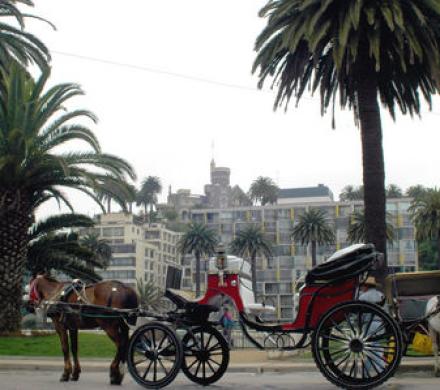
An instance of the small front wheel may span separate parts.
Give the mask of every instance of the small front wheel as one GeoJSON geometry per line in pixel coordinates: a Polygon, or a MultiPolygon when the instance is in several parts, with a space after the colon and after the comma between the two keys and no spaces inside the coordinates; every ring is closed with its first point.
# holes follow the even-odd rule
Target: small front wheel
{"type": "Polygon", "coordinates": [[[174,380],[178,373],[182,363],[183,357],[183,351],[180,340],[177,337],[172,329],[164,324],[157,322],[153,322],[144,325],[137,329],[130,338],[128,349],[127,365],[130,373],[135,381],[144,387],[153,389],[157,389],[168,385],[174,380]]]}
{"type": "Polygon", "coordinates": [[[222,377],[228,367],[229,359],[229,349],[228,344],[225,339],[219,331],[210,326],[208,327],[200,327],[189,329],[182,340],[184,352],[184,358],[182,364],[182,371],[191,381],[205,386],[214,383],[222,377]]]}
{"type": "Polygon", "coordinates": [[[313,336],[312,347],[313,356],[318,367],[325,377],[335,385],[348,389],[369,389],[380,385],[393,375],[400,363],[402,352],[402,335],[400,329],[395,320],[390,317],[383,309],[376,305],[365,302],[353,301],[337,305],[328,311],[320,320],[313,336]]]}

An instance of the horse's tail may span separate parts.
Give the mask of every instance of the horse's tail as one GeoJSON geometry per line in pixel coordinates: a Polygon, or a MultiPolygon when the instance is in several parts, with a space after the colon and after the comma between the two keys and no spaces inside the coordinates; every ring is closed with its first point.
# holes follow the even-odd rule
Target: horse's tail
{"type": "Polygon", "coordinates": [[[139,301],[138,296],[135,291],[135,290],[129,287],[126,289],[126,293],[124,296],[123,303],[123,307],[127,309],[134,309],[138,307],[139,305],[139,301]]]}

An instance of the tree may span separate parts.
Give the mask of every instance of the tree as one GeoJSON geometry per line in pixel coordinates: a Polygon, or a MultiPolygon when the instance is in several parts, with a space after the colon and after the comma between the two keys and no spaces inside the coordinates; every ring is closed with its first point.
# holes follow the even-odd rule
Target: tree
{"type": "Polygon", "coordinates": [[[200,262],[202,256],[210,256],[214,254],[218,240],[216,232],[210,229],[205,225],[197,223],[190,223],[188,226],[186,231],[178,242],[178,248],[182,255],[189,254],[194,254],[196,261],[196,296],[200,296],[200,262]]]}
{"type": "Polygon", "coordinates": [[[24,30],[26,18],[36,18],[41,20],[45,20],[31,15],[24,14],[17,8],[16,4],[23,4],[29,6],[33,6],[32,2],[28,0],[2,0],[0,3],[0,17],[2,21],[0,23],[0,65],[1,79],[8,72],[11,62],[15,62],[24,68],[31,64],[36,64],[40,69],[45,70],[48,68],[48,63],[50,60],[50,54],[48,49],[38,38],[24,30]],[[19,29],[3,21],[5,18],[13,18],[19,26],[19,29]]]}
{"type": "Polygon", "coordinates": [[[41,272],[45,272],[49,273],[53,271],[63,272],[73,278],[81,278],[90,281],[97,281],[102,278],[93,271],[93,267],[103,268],[105,265],[101,258],[101,254],[89,247],[85,246],[79,238],[77,234],[70,231],[66,231],[66,229],[82,227],[90,227],[94,225],[93,220],[86,216],[78,214],[63,214],[49,217],[33,225],[29,232],[29,241],[26,266],[27,270],[33,275],[41,272]]]}
{"type": "Polygon", "coordinates": [[[428,190],[427,191],[424,196],[414,199],[409,209],[410,213],[411,213],[413,222],[416,228],[416,239],[420,242],[426,240],[435,240],[437,243],[437,251],[438,255],[437,262],[437,269],[440,269],[440,190],[436,188],[428,190]]]}
{"type": "Polygon", "coordinates": [[[332,228],[328,223],[326,219],[327,212],[319,209],[311,208],[303,214],[299,216],[299,221],[293,228],[292,233],[292,237],[294,241],[298,242],[302,245],[307,245],[311,244],[312,256],[312,267],[315,267],[317,263],[317,245],[324,245],[333,244],[335,240],[335,235],[332,228]]]}
{"type": "Polygon", "coordinates": [[[362,185],[356,187],[352,185],[348,185],[343,188],[341,193],[340,196],[340,200],[343,201],[363,200],[364,198],[364,190],[362,185]]]}
{"type": "Polygon", "coordinates": [[[278,197],[279,189],[272,179],[268,177],[259,176],[251,185],[249,192],[249,196],[254,202],[259,203],[263,206],[267,204],[272,204],[276,203],[278,197]]]}
{"type": "Polygon", "coordinates": [[[139,298],[139,302],[141,307],[146,310],[152,310],[156,312],[161,310],[164,306],[162,300],[163,294],[157,286],[151,281],[145,282],[141,279],[137,279],[136,288],[139,298]]]}
{"type": "Polygon", "coordinates": [[[92,251],[95,255],[100,264],[100,268],[104,268],[108,267],[112,258],[112,250],[110,245],[108,241],[104,239],[100,239],[98,234],[94,233],[88,233],[80,238],[80,242],[83,247],[87,248],[92,251]]]}
{"type": "Polygon", "coordinates": [[[274,77],[273,83],[277,88],[274,108],[288,105],[292,96],[298,104],[305,91],[320,92],[322,115],[330,108],[334,111],[337,99],[341,106],[353,109],[355,121],[360,127],[361,134],[365,212],[367,231],[367,241],[375,244],[377,250],[386,254],[386,210],[384,161],[382,145],[382,129],[378,98],[394,119],[396,104],[402,113],[420,114],[420,92],[431,106],[431,97],[437,90],[436,78],[439,64],[438,28],[440,21],[440,4],[435,1],[415,0],[411,1],[401,0],[380,1],[374,0],[338,0],[316,1],[292,0],[270,0],[259,14],[267,19],[267,24],[256,40],[257,55],[252,72],[259,70],[259,87],[261,88],[268,77],[274,77]]]}
{"type": "Polygon", "coordinates": [[[259,226],[250,226],[237,233],[230,245],[231,252],[236,255],[242,257],[248,256],[250,260],[252,276],[252,287],[255,299],[257,299],[257,272],[256,259],[258,254],[262,254],[267,258],[272,258],[272,244],[265,238],[264,234],[259,226]]]}
{"type": "Polygon", "coordinates": [[[403,193],[401,188],[394,184],[390,184],[386,189],[386,197],[389,198],[401,198],[403,197],[403,193]]]}
{"type": "Polygon", "coordinates": [[[127,183],[121,186],[121,183],[110,178],[110,179],[103,182],[99,190],[96,194],[100,202],[106,202],[106,209],[107,213],[111,213],[111,205],[112,201],[116,202],[124,211],[127,211],[127,204],[129,206],[128,211],[131,212],[132,208],[132,204],[135,200],[136,196],[136,189],[134,185],[127,183]]]}
{"type": "MultiPolygon", "coordinates": [[[[348,242],[353,243],[367,243],[367,233],[364,210],[360,211],[357,211],[351,214],[349,225],[347,232],[347,238],[348,242]]],[[[387,236],[387,240],[391,242],[394,240],[394,227],[390,220],[392,215],[387,213],[387,227],[386,232],[387,236]]]]}
{"type": "Polygon", "coordinates": [[[126,177],[136,178],[134,172],[128,163],[118,157],[102,153],[98,141],[92,131],[83,125],[72,123],[75,119],[97,119],[91,112],[84,110],[68,111],[65,106],[70,98],[84,94],[76,84],[62,84],[53,86],[45,92],[45,88],[50,72],[44,72],[36,82],[20,67],[13,65],[5,78],[5,91],[0,96],[0,299],[3,303],[0,307],[0,333],[18,331],[20,322],[20,308],[22,293],[22,277],[27,255],[28,231],[33,221],[34,211],[42,204],[50,199],[54,199],[65,204],[72,210],[68,197],[62,192],[63,188],[75,189],[86,194],[101,205],[94,192],[103,189],[110,193],[111,189],[102,188],[110,181],[120,184],[120,188],[126,187],[126,177]],[[92,151],[65,151],[69,141],[83,141],[92,151]]]}
{"type": "Polygon", "coordinates": [[[413,185],[415,186],[410,186],[405,192],[405,196],[410,197],[415,199],[421,197],[425,195],[428,190],[429,189],[425,187],[422,185],[413,185]]]}
{"type": "Polygon", "coordinates": [[[158,200],[157,195],[161,193],[162,189],[162,186],[159,178],[154,176],[147,176],[142,183],[141,188],[137,195],[136,205],[144,205],[144,209],[145,217],[147,214],[147,207],[150,206],[149,220],[150,224],[153,216],[153,207],[157,204],[158,200]]]}

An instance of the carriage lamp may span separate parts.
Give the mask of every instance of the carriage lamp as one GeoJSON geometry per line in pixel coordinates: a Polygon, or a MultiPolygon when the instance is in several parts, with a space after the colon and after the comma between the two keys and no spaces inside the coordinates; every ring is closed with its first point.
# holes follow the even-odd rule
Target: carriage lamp
{"type": "Polygon", "coordinates": [[[227,265],[227,257],[225,252],[225,248],[223,244],[221,243],[220,243],[217,248],[216,265],[219,270],[223,270],[226,269],[227,265]]]}

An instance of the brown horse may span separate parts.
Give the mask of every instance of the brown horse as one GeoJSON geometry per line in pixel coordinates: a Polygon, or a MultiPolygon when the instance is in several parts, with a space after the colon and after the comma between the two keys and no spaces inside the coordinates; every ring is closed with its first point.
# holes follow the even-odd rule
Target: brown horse
{"type": "MultiPolygon", "coordinates": [[[[78,329],[91,329],[99,327],[103,329],[115,344],[117,349],[116,355],[110,366],[110,383],[120,385],[124,376],[120,366],[125,363],[129,336],[129,327],[121,317],[105,314],[98,315],[88,314],[79,315],[77,310],[81,304],[97,305],[105,307],[123,309],[133,309],[138,307],[138,297],[135,291],[131,288],[118,281],[105,281],[87,286],[80,291],[71,288],[71,283],[62,283],[53,278],[46,275],[39,275],[31,280],[30,291],[30,304],[37,308],[43,301],[60,302],[49,307],[48,315],[52,318],[56,331],[60,338],[62,350],[64,357],[64,370],[60,380],[65,381],[71,380],[78,381],[81,370],[78,358],[78,329]],[[69,342],[68,333],[70,337],[70,346],[73,357],[73,369],[69,353],[69,342]]],[[[93,314],[93,309],[87,311],[93,314]]]]}

